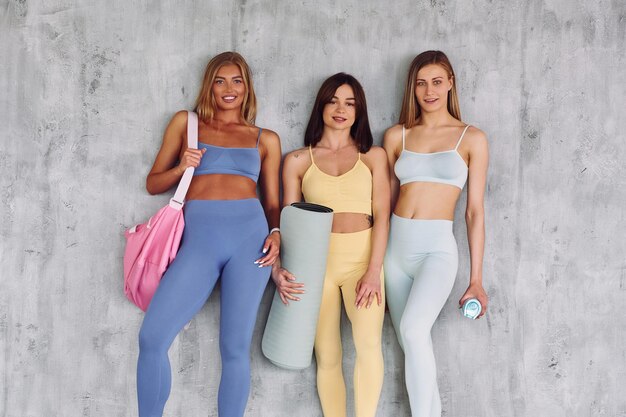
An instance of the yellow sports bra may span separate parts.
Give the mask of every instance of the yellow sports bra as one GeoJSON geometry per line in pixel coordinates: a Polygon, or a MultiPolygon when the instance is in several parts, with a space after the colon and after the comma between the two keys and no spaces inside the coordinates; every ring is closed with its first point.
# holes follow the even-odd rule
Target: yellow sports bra
{"type": "Polygon", "coordinates": [[[311,147],[309,146],[311,164],[305,173],[302,180],[302,192],[306,202],[320,204],[331,208],[335,213],[348,212],[372,215],[372,175],[368,167],[361,161],[360,154],[358,160],[352,168],[344,174],[337,176],[327,174],[318,168],[314,161],[311,147]]]}

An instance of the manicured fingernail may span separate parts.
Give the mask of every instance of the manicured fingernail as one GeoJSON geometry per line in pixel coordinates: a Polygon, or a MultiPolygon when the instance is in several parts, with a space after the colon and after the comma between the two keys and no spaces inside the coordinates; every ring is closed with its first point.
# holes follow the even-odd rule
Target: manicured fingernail
{"type": "Polygon", "coordinates": [[[259,262],[258,261],[254,261],[254,264],[258,264],[259,262]]]}
{"type": "Polygon", "coordinates": [[[263,248],[263,251],[261,251],[265,254],[266,253],[268,249],[267,248],[263,248]]]}

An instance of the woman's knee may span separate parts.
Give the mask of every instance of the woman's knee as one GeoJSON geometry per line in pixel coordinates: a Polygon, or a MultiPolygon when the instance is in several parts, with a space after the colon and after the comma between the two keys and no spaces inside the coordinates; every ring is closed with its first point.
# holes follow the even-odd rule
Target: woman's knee
{"type": "Polygon", "coordinates": [[[234,332],[228,335],[222,334],[220,336],[220,350],[222,361],[236,361],[248,360],[251,342],[242,334],[238,332],[234,332]]]}
{"type": "Polygon", "coordinates": [[[363,331],[357,333],[353,331],[355,350],[357,355],[376,355],[382,352],[382,329],[378,330],[375,325],[367,331],[363,331]]]}
{"type": "Polygon", "coordinates": [[[167,351],[169,345],[166,340],[165,336],[162,331],[159,330],[159,328],[152,328],[149,326],[142,326],[138,336],[139,348],[141,352],[145,353],[150,352],[167,351]]]}
{"type": "Polygon", "coordinates": [[[405,349],[415,346],[428,345],[430,342],[430,333],[432,324],[418,318],[403,316],[400,323],[400,334],[405,349]]]}
{"type": "Polygon", "coordinates": [[[315,344],[315,355],[317,363],[317,367],[323,369],[332,369],[342,365],[342,346],[333,346],[329,344],[315,344]]]}

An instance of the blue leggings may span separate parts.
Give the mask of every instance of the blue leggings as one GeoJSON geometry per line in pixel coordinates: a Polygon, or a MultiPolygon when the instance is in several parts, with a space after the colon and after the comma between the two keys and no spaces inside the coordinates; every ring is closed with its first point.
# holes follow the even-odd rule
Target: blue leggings
{"type": "Polygon", "coordinates": [[[137,374],[139,417],[161,417],[170,392],[171,376],[168,350],[179,331],[202,307],[213,290],[217,279],[221,277],[220,349],[222,364],[222,372],[218,398],[219,417],[243,417],[249,393],[250,379],[250,346],[258,309],[270,272],[270,268],[258,268],[254,261],[262,256],[262,248],[268,232],[268,225],[260,202],[256,199],[238,200],[194,200],[187,202],[184,209],[185,227],[181,247],[174,261],[167,270],[147,311],[139,335],[139,354],[137,374]]]}

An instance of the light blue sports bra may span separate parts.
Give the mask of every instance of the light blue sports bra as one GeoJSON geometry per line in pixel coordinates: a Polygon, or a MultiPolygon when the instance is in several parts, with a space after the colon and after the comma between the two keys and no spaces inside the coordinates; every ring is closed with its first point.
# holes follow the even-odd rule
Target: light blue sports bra
{"type": "Polygon", "coordinates": [[[454,149],[446,151],[427,153],[421,153],[410,151],[405,149],[405,127],[402,128],[402,151],[394,166],[394,171],[401,185],[413,182],[431,182],[447,184],[463,189],[467,179],[468,173],[468,168],[464,160],[458,152],[458,148],[469,126],[468,124],[463,131],[454,149]]]}
{"type": "Polygon", "coordinates": [[[194,176],[208,174],[228,174],[245,176],[251,179],[256,183],[258,180],[261,163],[258,147],[262,129],[259,129],[256,146],[252,148],[243,148],[239,147],[233,148],[217,146],[204,143],[198,141],[198,149],[204,148],[207,149],[200,162],[200,165],[194,170],[194,176]]]}

